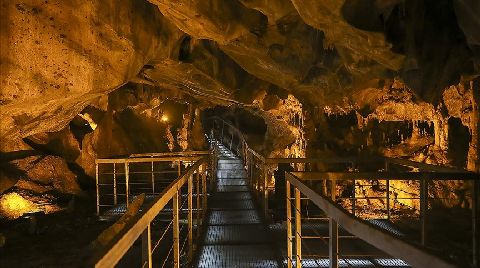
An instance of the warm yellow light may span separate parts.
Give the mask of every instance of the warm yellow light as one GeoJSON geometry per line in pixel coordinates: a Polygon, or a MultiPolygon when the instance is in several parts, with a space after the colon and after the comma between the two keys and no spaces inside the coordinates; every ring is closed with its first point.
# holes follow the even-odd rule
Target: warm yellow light
{"type": "Polygon", "coordinates": [[[83,113],[85,114],[80,114],[78,115],[84,119],[84,120],[88,122],[89,126],[94,130],[97,128],[97,124],[95,123],[93,119],[88,113],[83,113]]]}
{"type": "Polygon", "coordinates": [[[164,122],[168,122],[169,119],[167,115],[165,114],[163,114],[161,118],[161,121],[164,122]]]}
{"type": "Polygon", "coordinates": [[[0,199],[0,214],[1,214],[9,218],[14,219],[18,218],[24,214],[30,212],[38,211],[38,207],[31,201],[26,199],[17,193],[10,193],[3,195],[0,199]]]}

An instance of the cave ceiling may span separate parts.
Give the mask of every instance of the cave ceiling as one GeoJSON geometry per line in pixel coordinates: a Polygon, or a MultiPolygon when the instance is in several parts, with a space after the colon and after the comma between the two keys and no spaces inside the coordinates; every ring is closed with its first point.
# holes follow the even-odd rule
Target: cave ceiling
{"type": "Polygon", "coordinates": [[[146,84],[168,92],[179,91],[205,105],[241,106],[256,112],[253,103],[256,97],[275,93],[277,88],[296,96],[307,106],[337,106],[370,107],[371,112],[379,105],[377,96],[385,93],[383,89],[394,80],[401,82],[412,96],[406,101],[420,110],[440,103],[445,89],[478,76],[480,57],[480,3],[475,0],[404,1],[332,0],[319,1],[307,0],[178,0],[174,1],[160,0],[107,0],[67,1],[9,0],[1,4],[1,54],[0,137],[8,139],[61,130],[88,105],[106,109],[101,103],[103,97],[128,83],[146,84]]]}

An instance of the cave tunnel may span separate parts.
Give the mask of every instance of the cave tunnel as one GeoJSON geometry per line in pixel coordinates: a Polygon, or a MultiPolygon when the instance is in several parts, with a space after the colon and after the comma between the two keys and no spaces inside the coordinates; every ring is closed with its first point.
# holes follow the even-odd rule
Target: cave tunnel
{"type": "Polygon", "coordinates": [[[332,267],[449,267],[480,268],[480,154],[480,6],[478,0],[421,0],[413,1],[335,0],[327,1],[281,0],[177,1],[114,0],[56,1],[4,0],[0,6],[0,267],[332,267]]]}

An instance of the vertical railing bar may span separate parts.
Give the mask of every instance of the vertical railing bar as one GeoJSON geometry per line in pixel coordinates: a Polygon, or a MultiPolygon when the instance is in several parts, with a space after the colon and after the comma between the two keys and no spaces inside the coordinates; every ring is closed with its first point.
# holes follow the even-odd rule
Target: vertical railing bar
{"type": "Polygon", "coordinates": [[[180,267],[180,252],[179,223],[179,207],[180,197],[179,190],[178,188],[172,200],[173,204],[173,238],[174,260],[173,267],[178,268],[180,267]]]}
{"type": "Polygon", "coordinates": [[[296,244],[295,249],[296,247],[296,266],[297,268],[301,268],[302,266],[302,240],[301,235],[302,231],[301,218],[301,204],[300,191],[296,186],[295,188],[295,236],[296,244]]]}
{"type": "MultiPolygon", "coordinates": [[[[387,179],[386,182],[386,189],[387,187],[386,195],[386,199],[387,215],[387,219],[390,220],[391,218],[390,198],[390,180],[387,179]]],[[[388,172],[389,168],[389,164],[387,160],[385,160],[385,172],[388,172]]]]}
{"type": "Polygon", "coordinates": [[[479,257],[480,253],[479,245],[480,241],[479,226],[480,225],[478,215],[480,207],[480,183],[478,179],[473,181],[472,204],[472,249],[473,267],[479,267],[480,265],[479,257]]]}
{"type": "Polygon", "coordinates": [[[329,224],[329,264],[330,262],[329,268],[338,268],[338,224],[331,218],[330,217],[329,224]]]}
{"type": "Polygon", "coordinates": [[[116,171],[116,163],[113,163],[113,185],[114,189],[113,187],[114,195],[114,205],[117,205],[118,204],[117,189],[116,171]]]}
{"type": "Polygon", "coordinates": [[[426,241],[426,227],[427,221],[426,216],[427,218],[428,202],[428,183],[426,179],[421,179],[420,182],[420,232],[421,238],[420,236],[420,241],[422,245],[425,245],[426,241]]]}
{"type": "Polygon", "coordinates": [[[100,210],[100,199],[99,194],[100,196],[99,189],[99,165],[100,164],[96,163],[96,208],[97,216],[99,216],[100,210]]]}
{"type": "Polygon", "coordinates": [[[148,268],[152,268],[152,252],[151,233],[151,224],[149,223],[146,228],[142,234],[142,268],[146,262],[148,268]]]}
{"type": "MultiPolygon", "coordinates": [[[[338,268],[338,224],[331,217],[329,220],[329,258],[330,262],[329,268],[338,268]]],[[[332,201],[336,201],[336,180],[331,180],[331,197],[332,201]]]]}
{"type": "Polygon", "coordinates": [[[154,161],[152,161],[151,164],[151,173],[152,189],[152,194],[155,194],[155,182],[154,167],[154,161]]]}
{"type": "Polygon", "coordinates": [[[387,216],[387,219],[390,220],[391,218],[391,214],[390,193],[390,181],[388,178],[386,181],[386,189],[387,187],[386,197],[387,201],[386,199],[387,216]]]}
{"type": "MultiPolygon", "coordinates": [[[[293,259],[292,252],[292,247],[293,249],[292,240],[292,224],[291,219],[292,221],[291,204],[291,185],[287,178],[286,183],[286,207],[287,217],[286,221],[287,225],[287,253],[288,257],[287,264],[287,268],[292,268],[292,257],[293,259]]],[[[288,174],[285,176],[289,176],[288,174]]]]}
{"type": "Polygon", "coordinates": [[[352,207],[352,212],[353,216],[356,216],[356,179],[353,179],[353,190],[352,207]]]}
{"type": "Polygon", "coordinates": [[[181,161],[178,161],[178,177],[182,176],[181,175],[181,161]]]}
{"type": "MultiPolygon", "coordinates": [[[[207,183],[206,181],[207,177],[206,177],[207,175],[206,170],[207,172],[207,167],[204,167],[202,177],[202,217],[203,219],[206,215],[208,195],[207,194],[207,183]]],[[[214,173],[210,175],[213,176],[214,176],[215,173],[214,173]]]]}
{"type": "Polygon", "coordinates": [[[264,193],[263,192],[264,198],[264,213],[265,219],[268,219],[269,211],[269,206],[268,201],[269,203],[268,196],[269,196],[268,189],[268,168],[266,164],[264,162],[263,168],[264,166],[264,173],[263,175],[264,179],[264,183],[263,187],[264,193]]]}
{"type": "Polygon", "coordinates": [[[188,177],[188,259],[189,263],[191,263],[193,258],[193,194],[192,196],[193,188],[193,174],[188,177]]]}
{"type": "Polygon", "coordinates": [[[126,206],[128,209],[129,203],[129,171],[129,162],[127,161],[125,161],[125,182],[126,200],[126,206]]]}
{"type": "Polygon", "coordinates": [[[196,195],[196,221],[197,235],[196,233],[197,239],[200,237],[200,213],[202,212],[203,214],[203,210],[201,212],[201,207],[200,196],[201,193],[200,188],[200,176],[204,171],[204,167],[205,166],[201,165],[196,175],[196,179],[195,183],[196,185],[195,189],[196,195]]]}

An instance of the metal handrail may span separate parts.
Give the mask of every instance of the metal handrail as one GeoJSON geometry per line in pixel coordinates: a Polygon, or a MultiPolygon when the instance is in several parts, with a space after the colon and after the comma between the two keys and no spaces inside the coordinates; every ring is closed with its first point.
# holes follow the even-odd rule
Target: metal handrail
{"type": "MultiPolygon", "coordinates": [[[[302,195],[306,197],[327,214],[331,221],[330,228],[332,228],[332,224],[341,226],[347,231],[357,237],[378,248],[392,256],[403,260],[413,267],[440,267],[451,268],[456,266],[445,260],[428,252],[424,249],[384,230],[366,221],[356,217],[339,205],[334,202],[335,198],[330,198],[323,194],[318,193],[305,184],[301,173],[295,172],[286,172],[286,185],[287,189],[286,196],[288,205],[291,199],[295,199],[295,230],[301,229],[300,214],[300,196],[302,195]],[[295,193],[295,197],[291,198],[291,187],[293,186],[295,193]]],[[[287,207],[288,220],[287,224],[288,264],[289,268],[293,267],[293,261],[294,257],[292,251],[293,247],[292,226],[290,222],[292,218],[291,212],[287,207]]],[[[330,246],[329,248],[331,261],[337,262],[338,248],[334,240],[338,239],[338,229],[337,232],[330,232],[330,246]]],[[[295,247],[297,250],[295,256],[297,263],[296,267],[301,267],[302,252],[298,250],[301,248],[301,232],[295,231],[295,247]]]]}
{"type": "MultiPolygon", "coordinates": [[[[321,178],[323,182],[322,188],[326,190],[328,178],[333,182],[351,180],[355,185],[355,180],[363,180],[374,179],[380,181],[385,181],[386,197],[379,197],[386,200],[387,219],[390,219],[391,191],[394,187],[389,185],[391,180],[416,180],[420,182],[418,198],[420,202],[421,243],[425,245],[425,232],[426,212],[428,208],[428,182],[435,180],[473,180],[472,200],[473,252],[473,264],[478,264],[479,233],[478,212],[480,188],[480,177],[478,173],[453,168],[421,163],[408,160],[378,156],[371,157],[367,159],[355,157],[327,157],[305,158],[266,158],[249,146],[242,132],[233,125],[218,117],[214,117],[210,119],[221,123],[222,129],[216,132],[214,123],[213,128],[213,134],[223,141],[224,137],[219,137],[220,131],[223,136],[227,131],[223,130],[227,126],[232,133],[237,135],[243,150],[237,150],[238,155],[243,157],[249,179],[250,186],[260,201],[264,209],[265,218],[269,219],[269,192],[272,188],[268,180],[272,178],[269,167],[274,167],[280,163],[287,163],[292,165],[295,171],[304,171],[306,166],[301,164],[316,163],[332,164],[331,163],[351,165],[349,172],[330,172],[326,171],[313,173],[303,173],[304,179],[313,180],[321,178]],[[383,170],[375,172],[359,172],[356,168],[358,163],[377,163],[383,170]],[[394,165],[416,169],[409,172],[391,172],[394,165]]],[[[352,213],[355,214],[355,195],[352,199],[352,213]]],[[[395,197],[394,201],[406,199],[395,197]]]]}
{"type": "Polygon", "coordinates": [[[128,157],[132,158],[137,157],[159,157],[178,156],[201,156],[208,155],[211,153],[208,151],[181,151],[179,152],[165,152],[157,153],[159,152],[151,153],[132,154],[128,157]]]}
{"type": "Polygon", "coordinates": [[[119,204],[119,197],[125,197],[125,203],[128,208],[131,197],[131,186],[135,184],[131,182],[133,175],[146,174],[150,174],[150,188],[153,194],[155,194],[155,187],[158,183],[155,179],[155,175],[168,174],[165,172],[154,171],[154,163],[167,162],[175,163],[178,167],[177,173],[180,177],[182,169],[182,163],[187,163],[188,165],[207,155],[212,153],[209,151],[187,151],[185,152],[149,153],[147,154],[133,154],[126,158],[115,158],[95,159],[96,174],[96,194],[97,216],[99,216],[102,210],[113,207],[119,204]],[[141,163],[150,164],[151,168],[147,171],[130,171],[131,164],[143,164],[141,163]],[[101,202],[101,197],[108,195],[106,194],[113,196],[113,200],[108,204],[101,202]],[[101,172],[99,168],[104,165],[111,165],[111,172],[101,172]],[[112,182],[107,184],[100,179],[104,175],[113,175],[106,178],[112,182]],[[101,187],[106,185],[111,185],[111,188],[107,194],[103,193],[106,189],[101,187]],[[124,182],[118,182],[119,176],[124,176],[124,182]],[[119,193],[120,190],[119,185],[124,185],[124,190],[122,187],[122,194],[119,193]],[[118,172],[118,164],[124,172],[118,172]]]}
{"type": "Polygon", "coordinates": [[[192,198],[193,180],[194,173],[198,176],[202,175],[202,210],[205,215],[207,203],[206,188],[206,177],[207,167],[209,162],[207,157],[203,157],[194,163],[182,176],[178,178],[162,191],[148,207],[127,224],[123,230],[119,233],[100,251],[94,257],[93,262],[95,267],[111,267],[115,266],[132,246],[137,239],[142,235],[142,257],[143,263],[147,263],[147,267],[152,267],[152,252],[151,229],[151,223],[155,218],[165,207],[170,200],[173,200],[173,235],[174,267],[179,267],[180,263],[179,217],[179,197],[181,188],[188,183],[188,245],[190,261],[193,254],[193,217],[192,206],[193,202],[192,198]]]}

